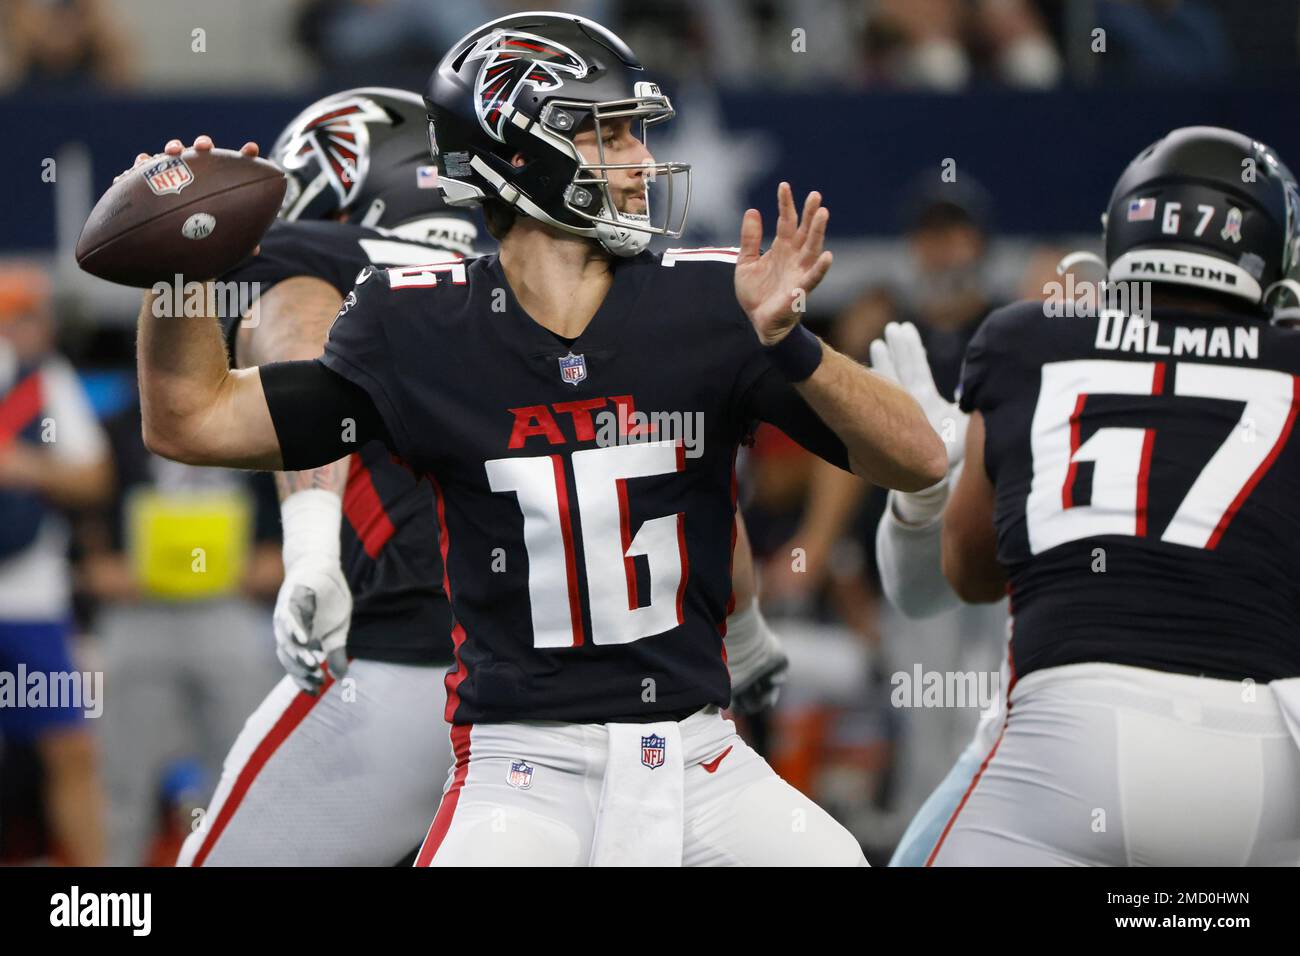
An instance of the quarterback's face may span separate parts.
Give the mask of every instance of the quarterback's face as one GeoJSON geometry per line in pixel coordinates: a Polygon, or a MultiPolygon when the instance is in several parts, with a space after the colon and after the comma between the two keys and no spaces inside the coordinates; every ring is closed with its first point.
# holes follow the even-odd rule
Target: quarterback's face
{"type": "MultiPolygon", "coordinates": [[[[630,118],[601,121],[599,140],[590,120],[575,134],[573,142],[579,153],[586,162],[593,164],[624,165],[653,165],[654,159],[645,145],[636,134],[637,127],[630,118]]],[[[644,215],[647,208],[646,189],[648,172],[644,169],[609,169],[604,171],[609,181],[609,189],[620,212],[644,215]]]]}

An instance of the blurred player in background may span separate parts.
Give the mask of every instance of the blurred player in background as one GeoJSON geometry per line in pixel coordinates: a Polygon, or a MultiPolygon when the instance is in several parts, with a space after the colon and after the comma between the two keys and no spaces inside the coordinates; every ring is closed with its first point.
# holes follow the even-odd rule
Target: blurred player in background
{"type": "MultiPolygon", "coordinates": [[[[277,655],[287,673],[235,739],[209,810],[181,850],[179,865],[393,865],[416,846],[438,799],[451,755],[444,718],[443,673],[452,659],[451,612],[444,592],[431,488],[374,441],[341,460],[309,471],[277,473],[285,572],[273,619],[277,655]]],[[[429,154],[424,104],[418,95],[395,89],[367,88],[340,92],[310,105],[284,129],[271,153],[290,179],[282,212],[254,255],[222,279],[257,286],[247,316],[224,316],[223,327],[234,367],[316,356],[359,271],[372,264],[383,266],[459,259],[474,252],[479,230],[471,215],[443,206],[429,154]]]]}
{"type": "Polygon", "coordinates": [[[73,367],[54,351],[55,331],[47,277],[34,266],[0,266],[0,667],[9,689],[0,701],[0,739],[32,745],[38,753],[44,777],[45,813],[60,861],[72,865],[103,865],[105,847],[103,800],[94,739],[85,713],[105,702],[84,700],[81,707],[65,699],[17,700],[30,689],[29,677],[39,675],[52,690],[60,676],[79,672],[71,657],[72,618],[68,528],[58,510],[94,506],[108,496],[113,478],[107,443],[73,367]]]}

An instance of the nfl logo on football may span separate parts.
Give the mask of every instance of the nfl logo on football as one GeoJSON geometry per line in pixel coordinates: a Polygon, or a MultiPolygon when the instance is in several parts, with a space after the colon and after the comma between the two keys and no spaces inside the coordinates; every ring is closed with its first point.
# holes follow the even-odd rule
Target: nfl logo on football
{"type": "Polygon", "coordinates": [[[652,734],[641,738],[641,763],[651,770],[663,765],[665,761],[666,741],[662,736],[652,734]]]}
{"type": "Polygon", "coordinates": [[[512,761],[507,777],[507,782],[514,788],[523,790],[531,787],[534,768],[525,761],[512,761]]]}
{"type": "Polygon", "coordinates": [[[584,355],[576,355],[571,352],[558,359],[562,381],[575,386],[587,378],[587,371],[584,355]]]}
{"type": "Polygon", "coordinates": [[[192,171],[181,157],[167,157],[146,167],[141,172],[154,195],[178,194],[194,180],[192,171]]]}

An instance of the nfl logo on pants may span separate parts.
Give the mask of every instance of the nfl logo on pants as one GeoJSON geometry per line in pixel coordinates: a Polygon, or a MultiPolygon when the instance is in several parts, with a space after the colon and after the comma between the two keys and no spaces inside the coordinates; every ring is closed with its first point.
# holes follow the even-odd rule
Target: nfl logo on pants
{"type": "Polygon", "coordinates": [[[650,769],[654,769],[664,764],[665,759],[666,739],[661,736],[652,734],[641,738],[641,761],[644,766],[650,769]]]}
{"type": "Polygon", "coordinates": [[[533,767],[525,761],[512,761],[507,777],[507,782],[513,787],[520,789],[529,789],[532,783],[533,767]]]}

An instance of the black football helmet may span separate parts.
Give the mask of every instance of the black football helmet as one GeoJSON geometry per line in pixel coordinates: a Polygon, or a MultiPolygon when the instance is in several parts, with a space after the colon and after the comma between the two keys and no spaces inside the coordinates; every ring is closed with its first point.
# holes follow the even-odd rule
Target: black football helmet
{"type": "Polygon", "coordinates": [[[690,201],[690,166],[682,163],[612,164],[605,162],[601,124],[622,117],[637,123],[643,144],[649,127],[668,121],[675,113],[670,103],[621,39],[600,25],[576,15],[540,12],[511,15],[486,24],[456,42],[434,71],[426,93],[430,138],[444,198],[452,206],[477,205],[487,198],[498,198],[519,212],[569,232],[595,239],[612,254],[631,257],[644,249],[653,235],[680,237],[690,201]],[[610,169],[643,168],[655,185],[655,207],[648,188],[645,215],[621,212],[608,187],[610,169]],[[573,144],[573,136],[592,120],[600,150],[598,163],[586,162],[573,144]],[[525,163],[517,168],[511,160],[521,153],[525,163]]]}
{"type": "Polygon", "coordinates": [[[280,217],[292,220],[346,219],[357,224],[385,229],[400,236],[432,243],[464,255],[472,255],[478,229],[470,216],[447,208],[437,187],[437,171],[428,152],[425,107],[419,94],[397,89],[370,87],[347,90],[327,96],[303,110],[279,135],[268,157],[286,171],[288,183],[280,217]]]}
{"type": "Polygon", "coordinates": [[[1273,306],[1289,282],[1294,292],[1300,292],[1294,277],[1300,245],[1300,200],[1294,176],[1267,146],[1242,134],[1217,127],[1187,127],[1174,130],[1141,152],[1118,178],[1103,220],[1107,271],[1110,281],[1148,280],[1197,287],[1243,299],[1265,311],[1273,306]]]}

